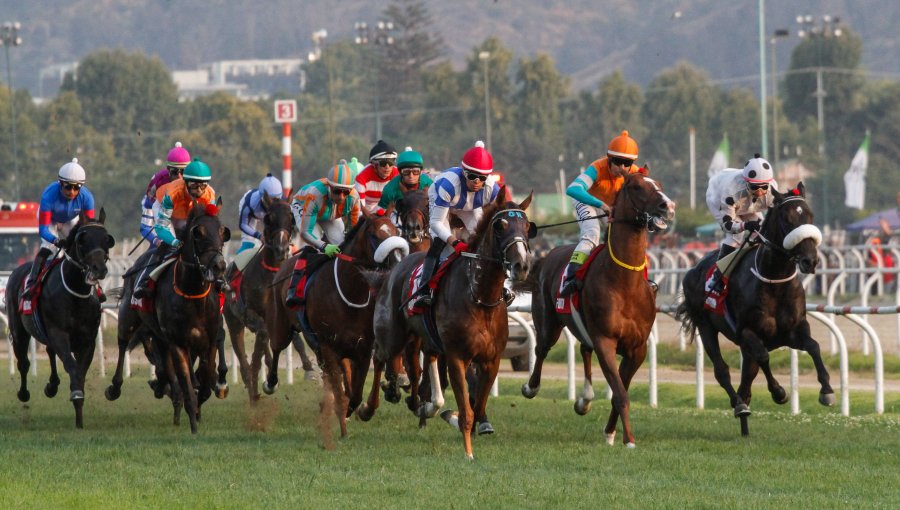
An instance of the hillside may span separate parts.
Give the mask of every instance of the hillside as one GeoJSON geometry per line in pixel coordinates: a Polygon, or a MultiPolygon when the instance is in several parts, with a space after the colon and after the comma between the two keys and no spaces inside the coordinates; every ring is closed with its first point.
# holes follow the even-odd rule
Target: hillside
{"type": "MultiPolygon", "coordinates": [[[[755,87],[759,68],[757,1],[684,0],[579,0],[557,1],[531,0],[458,0],[451,2],[425,1],[447,46],[447,57],[460,66],[474,45],[493,35],[522,57],[544,51],[554,58],[560,71],[571,76],[574,89],[590,88],[611,71],[621,68],[628,79],[644,85],[657,73],[683,59],[705,69],[712,79],[755,87]]],[[[264,2],[240,0],[0,0],[4,20],[21,21],[23,45],[9,50],[15,85],[37,95],[39,71],[46,66],[77,61],[98,48],[119,47],[158,56],[172,69],[192,69],[201,63],[224,59],[303,57],[312,49],[311,32],[325,27],[331,41],[354,37],[354,21],[374,22],[389,0],[268,0],[264,2]]],[[[791,48],[798,42],[796,14],[835,14],[862,36],[865,48],[863,67],[900,76],[900,45],[895,35],[893,20],[900,19],[900,3],[887,0],[842,1],[796,0],[783,2],[767,2],[766,31],[769,35],[777,28],[789,28],[793,36],[778,43],[778,67],[786,69],[791,48]]]]}

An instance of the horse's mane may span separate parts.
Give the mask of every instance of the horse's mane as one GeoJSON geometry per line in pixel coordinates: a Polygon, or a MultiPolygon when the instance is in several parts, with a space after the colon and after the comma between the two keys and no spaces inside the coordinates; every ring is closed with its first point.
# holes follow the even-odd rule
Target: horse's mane
{"type": "Polygon", "coordinates": [[[352,227],[345,237],[344,241],[341,243],[340,247],[341,251],[343,251],[350,246],[358,232],[363,228],[367,221],[365,216],[361,216],[358,221],[356,225],[352,227]]]}

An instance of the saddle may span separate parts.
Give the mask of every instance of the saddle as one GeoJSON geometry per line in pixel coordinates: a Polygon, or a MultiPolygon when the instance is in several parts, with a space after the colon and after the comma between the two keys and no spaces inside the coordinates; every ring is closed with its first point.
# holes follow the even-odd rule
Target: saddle
{"type": "Polygon", "coordinates": [[[704,308],[718,315],[722,315],[727,317],[726,299],[728,294],[728,284],[730,277],[741,258],[755,247],[745,243],[741,248],[723,257],[710,267],[705,276],[704,292],[707,294],[704,300],[704,308]],[[713,288],[715,281],[716,269],[718,269],[722,284],[722,292],[717,291],[713,288]]]}
{"type": "MultiPolygon", "coordinates": [[[[177,256],[173,255],[159,264],[148,276],[146,286],[155,293],[156,282],[165,269],[177,259],[177,256]]],[[[153,299],[136,298],[132,294],[129,306],[132,310],[148,313],[155,313],[155,304],[153,299]]]]}
{"type": "MultiPolygon", "coordinates": [[[[560,280],[556,298],[556,312],[562,314],[572,314],[572,306],[576,309],[580,309],[579,303],[581,294],[580,290],[574,292],[568,296],[560,296],[559,291],[562,288],[565,277],[565,270],[560,274],[560,280]]],[[[577,271],[575,276],[578,290],[582,288],[585,276],[589,267],[604,248],[606,244],[600,244],[592,250],[587,259],[577,271]]]]}
{"type": "MultiPolygon", "coordinates": [[[[312,248],[307,246],[300,250],[299,255],[294,267],[294,272],[300,273],[296,286],[297,297],[305,304],[305,293],[313,275],[331,258],[326,255],[321,253],[312,248]]],[[[303,304],[291,309],[296,312],[303,310],[303,304]]]]}
{"type": "Polygon", "coordinates": [[[38,274],[37,280],[34,285],[34,289],[31,300],[25,300],[22,296],[27,278],[22,280],[18,308],[19,312],[23,315],[32,315],[37,308],[37,304],[41,294],[43,284],[51,269],[62,262],[63,258],[54,258],[44,266],[38,274]]]}
{"type": "MultiPolygon", "coordinates": [[[[426,308],[418,307],[413,306],[416,300],[415,297],[419,295],[421,289],[419,284],[424,262],[417,265],[411,273],[408,287],[407,300],[405,304],[406,312],[408,317],[420,314],[426,311],[426,308]]],[[[445,275],[451,264],[460,257],[459,253],[454,252],[441,262],[434,275],[424,284],[432,290],[433,296],[436,296],[439,287],[439,283],[445,275]]]]}

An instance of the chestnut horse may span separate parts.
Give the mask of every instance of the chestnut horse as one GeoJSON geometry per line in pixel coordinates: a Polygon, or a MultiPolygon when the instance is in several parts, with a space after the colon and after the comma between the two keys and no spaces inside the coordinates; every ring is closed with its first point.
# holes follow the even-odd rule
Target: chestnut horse
{"type": "MultiPolygon", "coordinates": [[[[507,270],[514,281],[525,281],[531,265],[529,239],[537,231],[524,212],[531,202],[531,195],[521,203],[505,202],[505,186],[493,202],[484,207],[483,216],[469,242],[470,251],[449,266],[436,292],[432,306],[436,329],[442,342],[449,378],[459,410],[458,426],[463,436],[465,455],[473,459],[471,436],[475,419],[484,416],[489,392],[499,369],[500,358],[508,339],[508,317],[502,292],[507,270]],[[473,364],[477,367],[478,379],[474,389],[474,407],[470,402],[466,379],[466,369],[473,364]]],[[[425,254],[419,253],[406,258],[393,269],[378,294],[375,317],[376,348],[373,385],[367,401],[358,412],[361,419],[370,419],[378,406],[379,381],[385,363],[400,354],[411,343],[427,337],[423,314],[407,317],[405,304],[409,293],[410,276],[422,262],[425,254]]],[[[438,367],[439,350],[428,342],[424,347],[428,359],[431,397],[416,413],[421,417],[433,417],[444,404],[438,367]]]]}
{"type": "MultiPolygon", "coordinates": [[[[324,382],[323,407],[333,399],[333,406],[340,425],[341,437],[347,436],[346,420],[361,402],[363,387],[372,357],[374,301],[371,290],[365,282],[364,271],[391,267],[408,254],[408,245],[388,216],[374,216],[363,209],[363,217],[347,235],[339,255],[322,263],[308,278],[305,311],[295,312],[285,306],[286,291],[298,254],[282,264],[271,288],[270,304],[265,313],[272,355],[263,389],[268,393],[274,392],[278,384],[277,366],[281,352],[291,344],[291,336],[301,330],[317,354],[324,382]]],[[[313,260],[308,263],[313,266],[319,265],[313,260]]]]}
{"type": "Polygon", "coordinates": [[[729,279],[727,300],[735,318],[734,329],[722,316],[704,309],[706,273],[716,260],[715,252],[709,254],[685,275],[683,282],[684,299],[676,311],[676,318],[682,322],[684,331],[694,335],[694,327],[698,330],[705,350],[713,364],[716,380],[728,394],[735,418],[741,418],[742,435],[748,435],[746,417],[750,415],[751,384],[761,368],[766,378],[769,392],[776,403],[783,404],[788,401],[788,395],[773,376],[769,364],[769,352],[783,346],[808,352],[814,363],[821,388],[819,398],[821,405],[832,406],[835,400],[828,373],[821,357],[819,345],[812,337],[806,315],[805,292],[797,275],[797,266],[802,274],[814,273],[818,262],[817,246],[821,240],[821,232],[812,224],[813,215],[805,199],[805,186],[800,182],[796,189],[783,194],[773,189],[775,200],[760,229],[757,238],[761,242],[738,261],[729,279]],[[720,332],[740,347],[742,358],[741,382],[736,392],[732,386],[728,366],[721,355],[718,339],[720,332]]]}
{"type": "MultiPolygon", "coordinates": [[[[239,289],[235,289],[239,297],[235,300],[227,299],[224,311],[224,317],[227,324],[232,345],[239,361],[241,377],[248,391],[251,403],[259,399],[257,380],[263,356],[271,358],[265,321],[265,310],[271,305],[271,295],[269,291],[274,275],[283,263],[291,254],[291,238],[294,228],[294,219],[289,203],[279,198],[271,198],[265,193],[262,199],[266,210],[263,220],[262,246],[247,264],[243,271],[239,289]],[[255,342],[252,354],[252,360],[248,362],[244,340],[245,327],[255,334],[255,342]]],[[[297,343],[306,370],[312,369],[302,344],[297,343]]]]}
{"type": "MultiPolygon", "coordinates": [[[[211,396],[216,384],[216,358],[223,328],[219,297],[216,285],[224,277],[225,263],[222,251],[224,243],[230,239],[230,231],[220,223],[217,206],[195,204],[188,215],[186,228],[178,234],[183,243],[174,262],[162,271],[156,283],[153,313],[135,312],[124,299],[119,311],[119,354],[117,368],[106,394],[109,400],[115,400],[121,393],[124,354],[129,346],[129,340],[145,326],[152,337],[154,350],[170,385],[174,410],[173,423],[179,424],[182,403],[190,419],[191,433],[196,433],[201,405],[211,396]],[[197,385],[195,389],[192,367],[195,359],[199,359],[199,367],[196,373],[197,385]]],[[[130,298],[127,291],[123,297],[130,298]]]]}
{"type": "Polygon", "coordinates": [[[47,397],[55,397],[60,383],[55,359],[59,357],[70,380],[70,400],[74,406],[76,427],[83,428],[83,412],[85,377],[93,358],[102,313],[95,286],[107,275],[108,250],[114,245],[114,240],[104,228],[105,211],[101,208],[97,222],[81,214],[66,239],[65,259],[50,268],[42,284],[42,290],[37,299],[37,309],[31,315],[23,315],[17,306],[23,282],[31,267],[31,262],[21,265],[13,271],[8,280],[6,291],[6,311],[9,322],[10,337],[21,377],[21,384],[17,395],[20,401],[27,402],[31,397],[26,385],[29,366],[28,350],[31,337],[46,345],[52,374],[43,391],[47,397]]]}
{"type": "Polygon", "coordinates": [[[621,415],[624,444],[634,448],[634,438],[629,417],[629,388],[632,378],[645,359],[649,335],[656,316],[655,291],[647,282],[644,275],[649,230],[662,229],[675,215],[675,205],[664,193],[656,181],[640,173],[627,175],[612,207],[606,245],[586,270],[579,308],[569,315],[556,312],[558,290],[562,274],[574,248],[570,245],[558,247],[550,252],[537,272],[532,301],[532,314],[536,331],[536,361],[530,378],[522,388],[523,395],[531,399],[538,393],[543,363],[550,349],[558,339],[563,327],[568,327],[582,343],[581,350],[585,374],[584,392],[576,405],[576,412],[583,415],[589,411],[593,394],[591,374],[591,356],[595,352],[604,375],[613,393],[611,410],[605,430],[607,444],[613,444],[618,420],[621,415]],[[622,356],[621,365],[616,366],[616,354],[622,356]]]}

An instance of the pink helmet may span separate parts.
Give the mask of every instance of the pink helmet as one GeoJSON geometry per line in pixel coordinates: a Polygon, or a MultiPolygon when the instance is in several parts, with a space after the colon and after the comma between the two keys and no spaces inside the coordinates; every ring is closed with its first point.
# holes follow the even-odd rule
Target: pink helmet
{"type": "Polygon", "coordinates": [[[491,154],[486,150],[483,142],[479,140],[475,143],[474,147],[470,148],[465,154],[462,159],[461,165],[464,169],[484,175],[488,175],[492,173],[493,169],[493,162],[491,154]]]}
{"type": "Polygon", "coordinates": [[[181,142],[176,142],[174,147],[168,152],[166,164],[169,166],[183,169],[191,162],[191,158],[187,150],[183,148],[181,142]]]}

